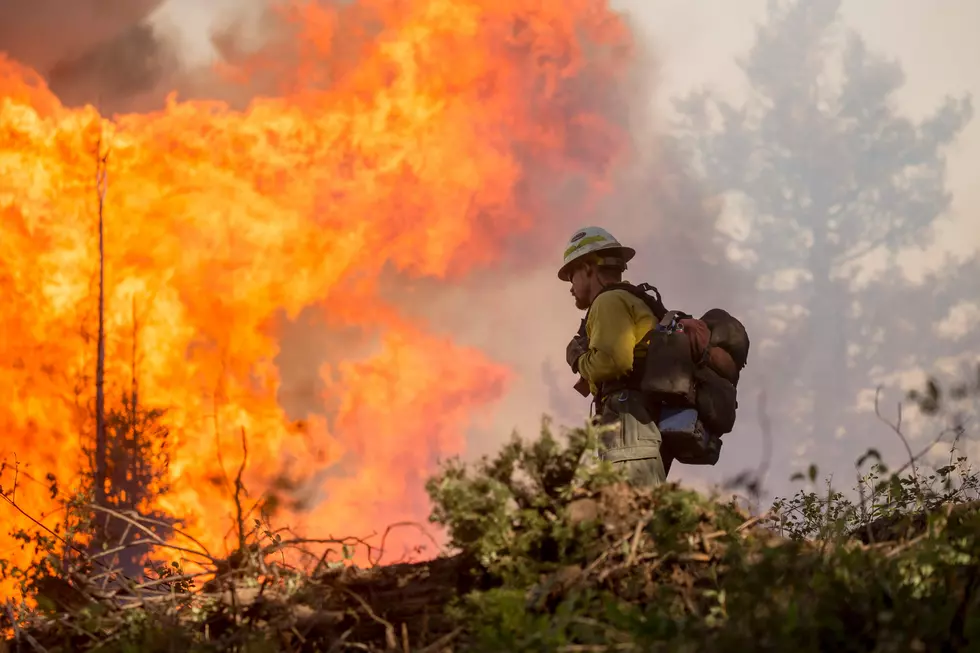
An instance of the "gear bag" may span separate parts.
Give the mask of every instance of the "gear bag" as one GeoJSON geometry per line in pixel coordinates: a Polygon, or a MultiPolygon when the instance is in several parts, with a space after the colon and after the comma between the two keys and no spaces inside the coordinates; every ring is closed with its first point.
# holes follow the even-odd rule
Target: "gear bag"
{"type": "Polygon", "coordinates": [[[639,389],[643,392],[656,397],[660,403],[669,406],[685,406],[692,405],[696,398],[696,388],[694,376],[695,364],[691,355],[691,345],[687,335],[682,329],[677,329],[677,320],[684,316],[677,311],[668,311],[656,326],[647,333],[642,340],[647,346],[647,354],[642,363],[644,369],[639,377],[639,389]]]}
{"type": "Polygon", "coordinates": [[[664,446],[668,448],[675,460],[684,464],[705,465],[715,465],[719,458],[722,442],[720,437],[707,430],[700,419],[698,410],[691,408],[662,408],[658,426],[663,438],[664,446]]]}
{"type": "Polygon", "coordinates": [[[625,283],[608,285],[604,290],[624,289],[645,302],[654,314],[659,323],[644,336],[647,347],[646,357],[634,363],[642,369],[634,369],[634,384],[656,404],[660,406],[658,425],[664,438],[664,444],[678,462],[695,465],[715,465],[720,456],[721,436],[732,431],[735,423],[737,407],[737,383],[741,369],[747,364],[749,341],[744,325],[726,311],[716,308],[707,311],[700,319],[708,328],[710,337],[698,360],[693,359],[691,336],[680,321],[692,319],[690,314],[667,310],[656,288],[645,283],[637,286],[625,283]],[[726,353],[712,352],[713,347],[726,353]]]}
{"type": "Polygon", "coordinates": [[[721,308],[713,308],[706,312],[700,319],[708,326],[710,333],[709,348],[716,347],[723,350],[730,355],[735,365],[734,378],[730,379],[733,384],[737,385],[739,373],[747,364],[750,343],[746,330],[743,324],[721,308]]]}

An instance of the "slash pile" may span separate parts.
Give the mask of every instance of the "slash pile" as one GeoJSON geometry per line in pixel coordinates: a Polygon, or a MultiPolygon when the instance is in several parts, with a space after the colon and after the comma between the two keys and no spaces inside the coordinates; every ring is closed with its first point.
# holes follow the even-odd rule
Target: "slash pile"
{"type": "Polygon", "coordinates": [[[275,555],[250,554],[213,566],[209,580],[200,589],[152,587],[98,598],[82,578],[61,579],[62,589],[70,588],[74,601],[38,601],[47,607],[8,625],[15,631],[7,650],[198,651],[699,651],[704,650],[847,651],[963,650],[980,645],[980,519],[976,504],[945,505],[862,530],[860,537],[829,530],[821,540],[783,537],[770,516],[749,517],[734,505],[671,485],[651,490],[631,488],[606,467],[587,469],[578,463],[595,434],[573,432],[564,446],[547,432],[531,443],[514,440],[495,457],[471,466],[452,461],[426,485],[434,505],[431,520],[446,528],[454,554],[419,563],[359,568],[350,565],[299,571],[277,563],[275,555]]]}

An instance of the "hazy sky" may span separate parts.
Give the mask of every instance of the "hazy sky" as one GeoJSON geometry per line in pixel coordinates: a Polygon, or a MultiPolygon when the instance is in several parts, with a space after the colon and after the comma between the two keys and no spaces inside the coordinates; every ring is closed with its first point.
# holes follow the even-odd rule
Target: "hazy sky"
{"type": "MultiPolygon", "coordinates": [[[[980,102],[980,41],[976,37],[976,26],[980,24],[980,3],[973,0],[844,0],[842,12],[845,21],[864,36],[872,50],[901,62],[908,81],[899,94],[904,108],[915,119],[935,109],[946,94],[972,93],[976,107],[980,102]]],[[[612,0],[614,4],[636,17],[639,28],[651,36],[647,41],[659,52],[661,91],[657,96],[658,110],[669,111],[671,98],[707,84],[735,97],[745,90],[734,58],[752,47],[755,25],[765,18],[766,0],[740,0],[736,3],[723,0],[612,0]]],[[[949,153],[948,183],[954,195],[952,223],[943,233],[940,241],[944,247],[960,251],[980,249],[980,184],[975,183],[980,165],[980,119],[974,118],[949,153]]]]}

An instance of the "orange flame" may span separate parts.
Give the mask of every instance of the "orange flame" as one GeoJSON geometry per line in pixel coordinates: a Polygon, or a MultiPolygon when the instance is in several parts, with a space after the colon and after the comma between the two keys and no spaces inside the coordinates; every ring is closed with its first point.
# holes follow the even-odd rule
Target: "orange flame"
{"type": "MultiPolygon", "coordinates": [[[[603,114],[601,96],[627,60],[628,32],[602,0],[364,0],[336,10],[309,4],[293,7],[290,38],[277,41],[246,65],[250,75],[277,62],[292,61],[277,77],[288,93],[253,100],[243,112],[217,102],[179,102],[172,96],[160,112],[104,119],[93,108],[65,109],[31,71],[0,57],[0,280],[4,301],[0,385],[7,399],[0,407],[0,459],[19,463],[18,504],[38,515],[50,505],[42,479],[50,471],[65,485],[82,471],[82,446],[92,434],[97,284],[96,148],[99,141],[109,150],[106,207],[106,391],[109,404],[128,391],[134,360],[141,402],[166,409],[172,436],[171,492],[158,501],[207,546],[220,551],[234,522],[226,480],[242,462],[240,431],[248,434],[249,462],[244,479],[253,496],[272,485],[283,466],[317,480],[313,510],[284,517],[313,536],[366,533],[398,520],[425,520],[428,508],[422,485],[438,458],[461,453],[469,421],[504,392],[509,371],[429,325],[409,324],[377,295],[377,279],[387,270],[448,280],[497,265],[518,236],[527,240],[561,223],[561,217],[537,213],[551,189],[578,180],[601,184],[620,148],[615,129],[603,114]],[[332,324],[357,327],[380,338],[380,352],[319,370],[327,387],[323,413],[296,429],[280,406],[277,319],[317,306],[332,324]],[[540,190],[526,187],[539,172],[555,177],[553,185],[540,190]]],[[[7,533],[20,518],[6,508],[0,551],[12,549],[7,533]]],[[[14,472],[7,466],[0,483],[9,492],[14,472]]]]}

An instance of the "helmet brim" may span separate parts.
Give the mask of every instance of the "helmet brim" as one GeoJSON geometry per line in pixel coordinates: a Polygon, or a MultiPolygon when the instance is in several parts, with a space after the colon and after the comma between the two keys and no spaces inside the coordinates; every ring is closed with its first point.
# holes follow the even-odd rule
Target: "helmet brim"
{"type": "MultiPolygon", "coordinates": [[[[635,257],[636,252],[633,248],[620,245],[612,247],[599,249],[583,254],[583,256],[599,253],[609,254],[623,259],[624,263],[627,263],[635,257]]],[[[558,279],[564,282],[570,282],[571,270],[574,266],[582,257],[578,257],[567,262],[558,270],[558,279]]]]}
{"type": "Polygon", "coordinates": [[[620,254],[620,258],[621,258],[627,263],[635,257],[636,252],[633,248],[624,246],[620,246],[618,249],[620,254]]]}

